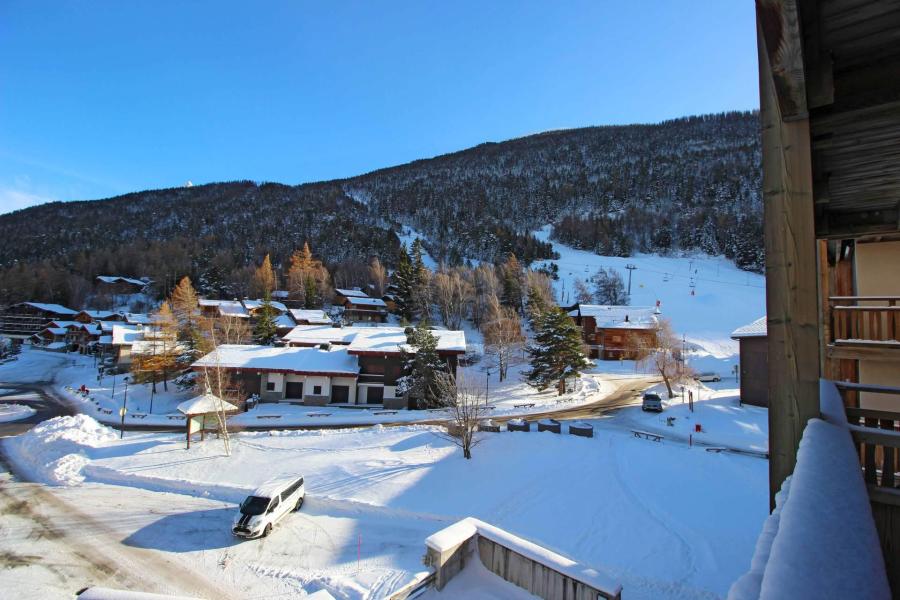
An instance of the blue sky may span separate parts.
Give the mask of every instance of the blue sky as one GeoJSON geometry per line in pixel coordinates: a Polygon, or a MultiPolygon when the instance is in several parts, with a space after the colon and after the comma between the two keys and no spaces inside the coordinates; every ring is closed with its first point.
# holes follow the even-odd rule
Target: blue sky
{"type": "Polygon", "coordinates": [[[47,201],[103,198],[136,190],[239,179],[298,183],[342,177],[473,146],[552,129],[663,120],[677,116],[758,107],[754,9],[752,0],[673,0],[502,2],[475,1],[362,2],[54,2],[5,0],[0,3],[0,213],[47,201]]]}

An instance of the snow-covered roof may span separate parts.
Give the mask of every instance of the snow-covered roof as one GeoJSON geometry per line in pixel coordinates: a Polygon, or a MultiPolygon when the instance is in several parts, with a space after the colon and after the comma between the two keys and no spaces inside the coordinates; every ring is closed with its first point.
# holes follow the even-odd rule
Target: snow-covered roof
{"type": "Polygon", "coordinates": [[[647,329],[657,328],[658,324],[658,318],[660,311],[658,307],[645,307],[605,305],[579,304],[575,312],[583,317],[594,317],[597,328],[647,329]]]}
{"type": "Polygon", "coordinates": [[[100,327],[95,324],[83,324],[81,328],[90,335],[100,335],[101,331],[100,327]]]}
{"type": "Polygon", "coordinates": [[[274,321],[276,328],[282,329],[289,328],[293,328],[296,324],[293,318],[288,314],[280,314],[275,317],[274,321]]]}
{"type": "Polygon", "coordinates": [[[54,335],[64,335],[67,333],[67,329],[60,327],[47,327],[42,331],[46,331],[54,335]]]}
{"type": "Polygon", "coordinates": [[[125,313],[126,322],[130,324],[141,325],[148,325],[152,323],[152,317],[145,313],[125,313]]]}
{"type": "Polygon", "coordinates": [[[218,305],[218,311],[221,316],[226,316],[244,318],[249,318],[249,314],[240,301],[220,301],[218,305]]]}
{"type": "Polygon", "coordinates": [[[360,328],[356,327],[335,327],[331,325],[298,325],[282,338],[286,343],[291,344],[316,345],[325,343],[342,344],[349,344],[353,339],[360,328]]]}
{"type": "Polygon", "coordinates": [[[46,345],[45,348],[50,349],[61,349],[66,347],[67,346],[66,342],[53,342],[51,343],[46,345]]]}
{"type": "Polygon", "coordinates": [[[79,312],[78,315],[85,315],[93,319],[100,320],[106,319],[113,316],[120,314],[113,311],[103,310],[84,309],[79,312]]]}
{"type": "Polygon", "coordinates": [[[740,327],[732,332],[731,337],[735,339],[750,337],[765,337],[767,334],[767,317],[763,316],[753,322],[740,327]]]}
{"type": "Polygon", "coordinates": [[[284,488],[290,485],[299,479],[302,475],[294,475],[290,476],[279,476],[266,481],[257,488],[252,495],[257,497],[270,498],[279,493],[284,488]]]}
{"type": "Polygon", "coordinates": [[[144,331],[142,328],[136,327],[130,327],[126,325],[117,325],[112,328],[111,341],[112,345],[132,345],[137,341],[143,339],[144,331]]]}
{"type": "Polygon", "coordinates": [[[149,281],[148,281],[120,276],[99,275],[95,278],[105,283],[109,283],[111,284],[116,283],[123,282],[142,287],[148,285],[149,281]]]}
{"type": "MultiPolygon", "coordinates": [[[[246,299],[242,301],[244,306],[247,310],[257,310],[261,308],[265,300],[255,299],[256,300],[246,299]]],[[[283,303],[276,301],[269,301],[272,308],[282,313],[287,312],[287,308],[283,303]]]]}
{"type": "Polygon", "coordinates": [[[199,298],[198,301],[198,305],[202,307],[217,307],[224,302],[231,302],[233,301],[213,299],[199,298]]]}
{"type": "Polygon", "coordinates": [[[276,298],[285,299],[289,298],[289,291],[285,290],[274,290],[271,294],[272,298],[276,298]]]}
{"type": "Polygon", "coordinates": [[[71,328],[79,328],[84,324],[78,321],[64,320],[52,320],[48,325],[49,327],[53,327],[66,329],[71,328]]]}
{"type": "Polygon", "coordinates": [[[226,412],[236,412],[238,408],[226,401],[210,393],[206,393],[185,401],[177,405],[177,409],[181,412],[187,415],[195,415],[219,412],[220,410],[226,412]]]}
{"type": "Polygon", "coordinates": [[[257,345],[220,345],[217,351],[211,352],[194,363],[193,368],[214,367],[263,371],[286,372],[304,374],[352,375],[358,375],[359,369],[356,358],[349,355],[345,347],[326,350],[315,347],[277,347],[257,345]]]}
{"type": "Polygon", "coordinates": [[[309,324],[332,324],[332,320],[324,310],[316,309],[292,309],[289,311],[297,323],[305,322],[309,324]]]}
{"type": "Polygon", "coordinates": [[[361,306],[371,306],[375,307],[386,308],[386,304],[383,299],[378,298],[362,297],[352,297],[347,299],[351,304],[361,306]]]}
{"type": "Polygon", "coordinates": [[[48,312],[59,315],[74,315],[79,312],[61,305],[52,303],[27,302],[23,302],[23,304],[48,312]]]}
{"type": "MultiPolygon", "coordinates": [[[[387,326],[383,327],[351,326],[345,327],[299,325],[282,338],[288,344],[316,345],[325,343],[340,344],[349,344],[348,348],[351,353],[378,353],[391,354],[412,350],[407,345],[407,337],[404,328],[387,326]]],[[[465,335],[464,331],[432,330],[431,332],[438,340],[437,350],[443,352],[453,352],[464,353],[466,349],[465,335]]]]}
{"type": "Polygon", "coordinates": [[[336,288],[335,292],[339,295],[347,297],[360,298],[365,298],[369,295],[363,291],[356,289],[350,289],[336,288]]]}
{"type": "Polygon", "coordinates": [[[101,345],[111,345],[112,343],[112,336],[110,335],[101,335],[98,341],[101,345]]]}

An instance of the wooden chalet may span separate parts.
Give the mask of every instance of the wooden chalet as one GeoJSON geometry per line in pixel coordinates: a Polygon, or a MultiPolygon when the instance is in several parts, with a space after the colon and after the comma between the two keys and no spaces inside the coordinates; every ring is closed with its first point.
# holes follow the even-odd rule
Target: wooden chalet
{"type": "Polygon", "coordinates": [[[45,329],[52,320],[59,319],[71,320],[78,312],[58,304],[31,302],[22,302],[0,309],[0,335],[19,341],[25,340],[45,329]]]}
{"type": "Polygon", "coordinates": [[[334,297],[332,303],[337,306],[343,306],[348,298],[369,298],[369,295],[365,292],[356,288],[336,288],[334,297]]]}
{"type": "Polygon", "coordinates": [[[386,302],[379,298],[361,297],[348,297],[344,302],[343,317],[345,321],[354,322],[362,322],[383,323],[387,321],[388,313],[388,308],[386,302]]]}
{"type": "MultiPolygon", "coordinates": [[[[288,348],[318,349],[324,352],[341,351],[354,363],[354,383],[347,393],[340,387],[336,393],[329,392],[328,403],[375,404],[393,408],[409,408],[409,400],[397,395],[397,381],[403,375],[404,353],[413,350],[406,345],[406,329],[398,327],[372,326],[297,326],[280,341],[288,348]]],[[[242,381],[246,393],[258,393],[264,401],[305,401],[305,396],[297,397],[303,390],[295,385],[292,392],[281,384],[302,383],[310,373],[311,366],[299,358],[313,356],[309,354],[297,354],[298,360],[288,361],[291,366],[290,378],[281,383],[276,381],[274,389],[266,389],[271,378],[280,381],[277,377],[264,376],[262,381],[242,381]]],[[[438,340],[437,352],[445,361],[449,372],[456,374],[459,356],[465,353],[465,337],[462,331],[433,330],[438,340]]],[[[288,355],[284,348],[274,349],[265,362],[283,364],[282,357],[288,355]]],[[[326,373],[318,367],[312,370],[316,376],[337,377],[332,370],[326,373]]],[[[329,360],[344,360],[338,355],[328,354],[329,360]]],[[[344,369],[339,377],[348,377],[344,369]]],[[[258,375],[263,376],[265,371],[260,370],[258,375]]],[[[310,391],[308,383],[306,389],[305,395],[310,391]]],[[[342,381],[339,386],[350,385],[342,381]]],[[[312,402],[322,402],[317,397],[312,402]]],[[[333,389],[330,385],[321,389],[333,389]]]]}
{"type": "MultiPolygon", "coordinates": [[[[895,598],[900,597],[900,459],[900,158],[900,3],[892,0],[756,0],[758,37],[766,255],[770,497],[773,507],[775,495],[789,475],[811,467],[798,461],[798,448],[805,431],[822,428],[819,418],[839,429],[858,453],[859,475],[853,474],[853,486],[840,497],[821,498],[821,502],[844,502],[849,492],[868,494],[868,506],[853,508],[854,535],[863,537],[874,524],[880,538],[886,572],[895,598]],[[826,407],[828,399],[839,395],[844,402],[837,412],[826,407]]],[[[816,562],[822,580],[857,590],[880,577],[876,564],[869,571],[872,581],[842,582],[833,578],[823,549],[809,547],[803,559],[816,562]]],[[[832,551],[852,539],[836,539],[832,551]]],[[[833,475],[823,469],[822,482],[833,475]]],[[[837,565],[838,575],[850,565],[837,565]]]]}
{"type": "Polygon", "coordinates": [[[80,311],[74,316],[73,320],[83,323],[92,323],[101,321],[108,322],[124,322],[127,316],[123,313],[104,310],[85,309],[80,311]]]}
{"type": "Polygon", "coordinates": [[[113,296],[127,295],[141,293],[153,282],[147,279],[141,279],[112,275],[98,275],[95,279],[95,289],[98,294],[113,296]]]}
{"type": "Polygon", "coordinates": [[[639,307],[583,304],[578,303],[564,309],[581,329],[584,342],[588,349],[590,358],[599,358],[603,360],[636,360],[643,350],[656,347],[660,312],[658,307],[639,307]]]}

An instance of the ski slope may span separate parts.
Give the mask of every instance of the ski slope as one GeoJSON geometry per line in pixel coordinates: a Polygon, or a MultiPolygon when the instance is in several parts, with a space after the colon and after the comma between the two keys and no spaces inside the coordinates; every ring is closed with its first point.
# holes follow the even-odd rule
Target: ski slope
{"type": "Polygon", "coordinates": [[[738,352],[737,342],[730,338],[731,331],[765,315],[765,279],[763,275],[742,271],[725,257],[694,254],[671,257],[641,254],[626,258],[603,256],[569,247],[550,240],[550,225],[534,233],[539,240],[551,243],[560,255],[559,259],[542,263],[555,263],[559,270],[559,280],[554,283],[560,304],[574,304],[574,283],[576,278],[586,281],[601,267],[614,268],[621,274],[627,286],[629,275],[626,265],[631,264],[636,267],[631,274],[631,304],[635,306],[654,306],[658,300],[663,316],[671,320],[674,331],[684,336],[689,345],[695,345],[694,367],[728,374],[738,352]]]}

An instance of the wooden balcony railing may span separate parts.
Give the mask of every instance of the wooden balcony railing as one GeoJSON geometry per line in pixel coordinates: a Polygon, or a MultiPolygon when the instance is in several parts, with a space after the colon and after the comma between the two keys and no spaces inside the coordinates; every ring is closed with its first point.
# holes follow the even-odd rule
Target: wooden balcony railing
{"type": "Polygon", "coordinates": [[[865,483],[869,489],[870,498],[874,501],[900,506],[900,425],[900,388],[877,385],[842,382],[833,382],[843,397],[861,392],[867,392],[893,395],[897,397],[898,411],[890,411],[851,407],[845,408],[851,434],[859,453],[865,483]]]}
{"type": "Polygon", "coordinates": [[[900,296],[831,296],[829,302],[827,351],[830,358],[842,358],[857,359],[864,358],[887,359],[900,358],[900,353],[892,354],[900,348],[900,296]]]}

